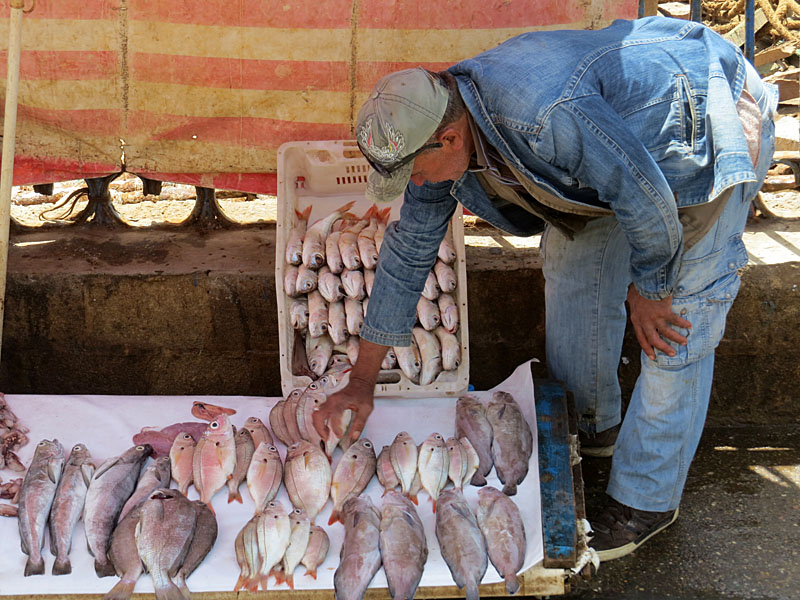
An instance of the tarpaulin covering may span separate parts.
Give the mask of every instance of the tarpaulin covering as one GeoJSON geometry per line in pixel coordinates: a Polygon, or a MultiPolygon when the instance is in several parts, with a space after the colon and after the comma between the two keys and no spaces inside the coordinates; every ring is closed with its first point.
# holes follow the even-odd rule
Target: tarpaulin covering
{"type": "MultiPolygon", "coordinates": [[[[259,193],[274,193],[277,149],[284,141],[350,138],[357,109],[378,77],[397,69],[420,65],[437,70],[489,48],[518,33],[534,29],[601,28],[617,18],[635,18],[639,0],[318,0],[36,0],[35,9],[23,19],[21,66],[14,185],[42,183],[105,175],[125,169],[154,179],[259,193]]],[[[0,10],[0,75],[5,78],[9,7],[5,2],[0,10]]]]}

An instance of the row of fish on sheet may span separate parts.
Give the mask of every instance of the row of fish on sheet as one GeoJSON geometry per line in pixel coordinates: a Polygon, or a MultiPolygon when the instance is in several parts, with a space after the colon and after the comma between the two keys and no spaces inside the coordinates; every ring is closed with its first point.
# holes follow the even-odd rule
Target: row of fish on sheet
{"type": "Polygon", "coordinates": [[[55,558],[51,573],[58,575],[71,573],[70,553],[75,525],[83,517],[88,548],[95,561],[95,573],[100,577],[118,574],[123,579],[106,598],[117,600],[129,597],[138,578],[145,568],[152,574],[158,598],[176,598],[189,596],[184,580],[197,567],[213,545],[216,535],[216,519],[204,502],[191,502],[177,490],[168,490],[171,475],[170,458],[161,456],[142,470],[153,449],[147,444],[133,446],[118,456],[109,458],[97,467],[86,445],[76,444],[65,459],[65,451],[57,439],[45,440],[38,444],[22,485],[19,502],[19,530],[22,551],[28,556],[24,576],[43,574],[45,570],[43,550],[46,529],[49,525],[50,549],[55,558]],[[164,564],[165,556],[160,554],[179,538],[184,541],[175,555],[164,564]],[[169,596],[169,590],[177,590],[178,596],[169,596]]]}
{"type": "MultiPolygon", "coordinates": [[[[283,288],[290,301],[290,317],[293,328],[303,333],[309,373],[319,376],[326,370],[330,358],[337,352],[346,354],[354,365],[358,354],[360,334],[373,285],[380,249],[390,210],[380,211],[374,204],[363,216],[358,217],[348,212],[354,205],[351,201],[308,226],[311,206],[302,212],[295,211],[296,219],[287,239],[283,288]]],[[[457,333],[459,329],[459,310],[454,294],[458,281],[452,265],[457,258],[450,231],[441,244],[438,257],[428,277],[417,307],[418,324],[413,330],[412,345],[405,347],[394,347],[388,351],[382,365],[383,370],[400,369],[410,381],[423,385],[433,383],[442,371],[457,370],[461,362],[461,345],[457,333]]],[[[307,375],[306,371],[294,365],[295,375],[307,375]]]]}
{"type": "MultiPolygon", "coordinates": [[[[340,563],[334,575],[336,600],[361,600],[378,569],[383,565],[391,597],[396,600],[413,598],[423,574],[428,555],[427,540],[423,525],[412,502],[404,495],[394,490],[386,490],[380,512],[368,496],[360,495],[348,499],[342,509],[345,535],[340,554],[340,563]]],[[[466,597],[471,600],[479,598],[479,585],[485,574],[490,560],[505,582],[508,593],[513,594],[521,587],[517,575],[523,565],[526,548],[526,536],[520,511],[512,500],[495,488],[485,487],[478,492],[479,500],[476,517],[460,489],[454,488],[443,491],[436,517],[435,532],[441,553],[459,590],[466,587],[466,597]]]]}

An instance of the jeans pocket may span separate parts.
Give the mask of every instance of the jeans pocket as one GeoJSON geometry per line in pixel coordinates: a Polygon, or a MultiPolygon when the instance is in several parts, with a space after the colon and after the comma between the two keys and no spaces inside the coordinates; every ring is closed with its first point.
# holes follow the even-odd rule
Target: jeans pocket
{"type": "Polygon", "coordinates": [[[726,274],[711,287],[699,294],[675,299],[673,303],[673,310],[692,324],[692,329],[674,328],[687,338],[688,344],[684,346],[668,341],[669,345],[675,350],[676,354],[671,357],[656,350],[656,364],[666,368],[678,368],[697,361],[711,354],[718,345],[724,334],[727,315],[739,289],[740,278],[737,272],[726,274]]]}

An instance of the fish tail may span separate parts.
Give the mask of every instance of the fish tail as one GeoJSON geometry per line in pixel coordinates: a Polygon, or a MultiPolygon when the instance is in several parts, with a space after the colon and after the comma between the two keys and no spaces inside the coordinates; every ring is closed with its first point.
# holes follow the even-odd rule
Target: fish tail
{"type": "Polygon", "coordinates": [[[416,495],[406,494],[407,497],[416,505],[418,505],[418,500],[416,495]]]}
{"type": "Polygon", "coordinates": [[[182,591],[170,580],[167,580],[159,586],[155,588],[155,592],[156,600],[185,600],[185,597],[182,591]]]}
{"type": "Polygon", "coordinates": [[[240,575],[233,589],[234,592],[244,589],[248,579],[244,574],[240,574],[240,575]]]}
{"type": "Polygon", "coordinates": [[[520,588],[520,583],[515,573],[510,573],[505,576],[505,581],[506,589],[509,594],[515,594],[520,588]]]}
{"type": "Polygon", "coordinates": [[[103,598],[103,600],[129,600],[133,593],[136,581],[132,582],[121,579],[103,598]]]}
{"type": "Polygon", "coordinates": [[[340,516],[338,511],[334,510],[333,510],[329,519],[328,524],[329,525],[331,525],[338,522],[341,522],[340,516]]]}
{"type": "Polygon", "coordinates": [[[178,490],[182,495],[186,496],[188,493],[188,489],[191,482],[187,481],[188,482],[183,482],[178,486],[178,490]]]}
{"type": "Polygon", "coordinates": [[[430,499],[432,502],[433,513],[435,514],[436,512],[436,507],[437,503],[436,499],[430,498],[430,499]]]}
{"type": "Polygon", "coordinates": [[[477,472],[473,476],[471,480],[472,485],[479,487],[485,486],[487,482],[485,476],[477,472]]]}
{"type": "Polygon", "coordinates": [[[504,485],[503,489],[503,493],[507,495],[508,496],[512,496],[516,494],[517,492],[517,486],[514,482],[509,482],[504,485]]]}
{"type": "Polygon", "coordinates": [[[116,574],[115,567],[109,562],[102,562],[96,559],[95,562],[95,569],[97,576],[101,578],[103,577],[112,576],[116,574]]]}
{"type": "Polygon", "coordinates": [[[26,577],[34,575],[41,575],[45,573],[44,559],[40,556],[37,562],[29,557],[26,563],[24,572],[24,576],[26,577]]]}
{"type": "Polygon", "coordinates": [[[312,577],[315,581],[317,578],[317,570],[316,568],[312,569],[307,568],[306,571],[305,575],[312,577]]]}
{"type": "Polygon", "coordinates": [[[284,578],[283,582],[287,583],[290,588],[290,589],[294,590],[293,575],[294,574],[290,574],[284,578]]]}
{"type": "Polygon", "coordinates": [[[173,579],[174,584],[178,587],[182,594],[185,600],[191,600],[191,593],[187,585],[186,586],[184,575],[180,572],[175,575],[173,579]]]}
{"type": "Polygon", "coordinates": [[[480,600],[480,594],[479,589],[477,583],[473,581],[466,584],[466,591],[465,600],[480,600]]]}
{"type": "Polygon", "coordinates": [[[282,570],[276,570],[274,569],[270,571],[269,575],[274,577],[275,579],[276,585],[279,585],[285,581],[282,570]]]}
{"type": "Polygon", "coordinates": [[[63,559],[56,558],[51,571],[52,575],[64,575],[72,573],[71,564],[68,557],[63,559]]]}
{"type": "Polygon", "coordinates": [[[262,590],[267,591],[268,589],[268,583],[269,575],[264,575],[262,574],[258,579],[259,582],[262,590]]]}
{"type": "Polygon", "coordinates": [[[238,489],[234,490],[230,490],[229,492],[228,503],[233,503],[231,502],[235,501],[239,503],[243,503],[241,495],[238,489]]]}

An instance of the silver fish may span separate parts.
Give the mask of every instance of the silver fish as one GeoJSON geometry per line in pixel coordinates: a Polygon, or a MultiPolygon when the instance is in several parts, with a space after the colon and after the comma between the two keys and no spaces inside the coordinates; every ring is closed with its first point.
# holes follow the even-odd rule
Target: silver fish
{"type": "Polygon", "coordinates": [[[411,489],[412,483],[417,472],[418,462],[418,449],[416,444],[408,432],[403,431],[397,434],[390,447],[390,460],[401,486],[402,493],[408,495],[411,489]]]}
{"type": "Polygon", "coordinates": [[[266,590],[268,578],[274,567],[280,563],[290,542],[291,528],[290,520],[283,506],[278,501],[268,502],[263,514],[259,518],[257,525],[258,543],[261,560],[259,571],[259,577],[262,589],[266,590]]]}
{"type": "Polygon", "coordinates": [[[378,479],[384,490],[384,496],[387,491],[396,489],[400,485],[400,481],[391,462],[390,450],[390,446],[384,445],[378,456],[376,466],[376,474],[378,479]]]}
{"type": "Polygon", "coordinates": [[[327,215],[323,218],[318,220],[308,227],[303,242],[302,260],[304,265],[314,269],[320,268],[325,262],[325,241],[330,232],[334,222],[342,218],[356,202],[352,201],[341,206],[327,215]]]}
{"type": "Polygon", "coordinates": [[[348,297],[344,299],[344,303],[346,319],[347,329],[351,336],[359,336],[363,326],[364,320],[362,305],[359,301],[348,297]]]}
{"type": "Polygon", "coordinates": [[[334,344],[328,334],[315,338],[311,336],[306,336],[306,350],[309,366],[317,376],[323,375],[327,368],[333,352],[334,344]]]}
{"type": "Polygon", "coordinates": [[[343,299],[345,291],[341,279],[338,274],[333,273],[328,267],[322,267],[319,272],[318,283],[318,290],[328,304],[343,299]]]}
{"type": "Polygon", "coordinates": [[[302,252],[303,240],[307,227],[307,222],[313,207],[309,206],[303,212],[295,210],[295,224],[291,229],[288,236],[285,252],[285,260],[287,264],[294,265],[299,265],[302,261],[302,252]]]}
{"type": "Polygon", "coordinates": [[[41,552],[44,542],[45,528],[55,495],[64,464],[64,450],[57,439],[45,440],[39,442],[35,450],[33,458],[23,481],[18,500],[18,522],[22,552],[28,556],[24,572],[25,576],[44,574],[45,566],[41,552]]]}
{"type": "Polygon", "coordinates": [[[177,573],[173,578],[174,583],[182,592],[185,598],[189,598],[189,591],[186,586],[185,580],[194,572],[214,546],[218,533],[218,526],[216,518],[210,508],[199,500],[192,501],[195,508],[196,514],[195,528],[192,539],[186,555],[177,573]]]}
{"type": "Polygon", "coordinates": [[[277,494],[281,484],[283,475],[283,465],[277,448],[273,445],[262,442],[255,451],[247,469],[247,487],[254,502],[256,514],[260,514],[268,504],[277,494]]]}
{"type": "Polygon", "coordinates": [[[235,551],[240,570],[240,576],[234,588],[234,592],[243,589],[249,591],[258,591],[259,583],[258,573],[260,565],[260,561],[258,541],[258,523],[261,515],[257,514],[249,520],[238,534],[235,540],[235,551]]]}
{"type": "Polygon", "coordinates": [[[244,429],[248,430],[252,439],[254,448],[263,442],[267,442],[269,444],[274,444],[274,441],[270,432],[266,425],[257,417],[251,415],[245,422],[243,426],[244,429]]]}
{"type": "Polygon", "coordinates": [[[338,300],[329,304],[328,309],[328,332],[334,344],[337,345],[344,344],[349,333],[347,325],[347,319],[344,301],[338,300]]]}
{"type": "Polygon", "coordinates": [[[424,566],[427,560],[428,552],[426,537],[423,525],[411,501],[400,493],[390,490],[384,495],[380,528],[380,544],[381,556],[391,597],[396,600],[413,598],[423,573],[424,566]]]}
{"type": "Polygon", "coordinates": [[[443,369],[440,344],[437,337],[425,329],[418,327],[414,327],[412,332],[415,341],[420,353],[421,367],[419,381],[419,385],[428,385],[434,382],[443,369]]]}
{"type": "Polygon", "coordinates": [[[326,262],[331,272],[338,275],[343,270],[344,266],[339,248],[339,240],[341,235],[341,231],[334,231],[329,234],[325,241],[326,262]]]}
{"type": "Polygon", "coordinates": [[[119,456],[110,458],[98,467],[91,480],[87,491],[83,517],[89,551],[95,557],[95,570],[99,578],[115,574],[114,566],[108,561],[107,554],[111,535],[116,524],[118,516],[124,505],[135,489],[142,467],[152,452],[152,447],[148,444],[142,444],[130,448],[119,456]]]}
{"type": "Polygon", "coordinates": [[[296,297],[298,294],[297,286],[298,272],[298,266],[290,265],[284,269],[284,292],[290,297],[296,297]]]}
{"type": "Polygon", "coordinates": [[[420,352],[413,340],[409,346],[394,346],[393,348],[397,358],[398,365],[405,376],[411,381],[417,383],[419,379],[421,367],[420,352]]]}
{"type": "Polygon", "coordinates": [[[296,294],[307,294],[317,289],[318,283],[318,275],[316,271],[305,265],[300,265],[298,268],[298,272],[297,281],[295,286],[296,294]]]}
{"type": "Polygon", "coordinates": [[[457,282],[455,272],[452,268],[441,260],[437,259],[433,269],[437,279],[437,281],[442,292],[447,293],[453,292],[457,286],[457,282]]]}
{"type": "Polygon", "coordinates": [[[532,454],[532,445],[533,441],[531,429],[512,395],[498,390],[489,403],[486,413],[487,418],[493,430],[493,438],[491,450],[497,475],[504,485],[503,492],[508,495],[516,495],[517,487],[525,478],[528,472],[530,458],[532,454]]]}
{"type": "Polygon", "coordinates": [[[286,402],[286,399],[281,399],[274,405],[270,411],[269,417],[270,425],[275,436],[282,443],[287,446],[292,443],[287,431],[283,415],[283,408],[286,402]]]}
{"type": "Polygon", "coordinates": [[[308,331],[310,336],[316,338],[326,334],[328,327],[328,309],[325,301],[321,294],[317,291],[313,291],[308,294],[309,318],[308,331]]]}
{"type": "MultiPolygon", "coordinates": [[[[251,460],[255,450],[255,443],[252,435],[249,429],[245,427],[235,432],[235,444],[236,462],[233,474],[227,482],[227,486],[229,491],[228,504],[234,501],[242,503],[242,499],[239,488],[246,477],[251,460]]],[[[259,422],[264,427],[260,420],[255,417],[251,417],[259,422]]]]}
{"type": "MultiPolygon", "coordinates": [[[[351,331],[351,335],[348,339],[346,345],[346,352],[348,359],[352,364],[356,363],[358,357],[360,346],[360,339],[357,334],[352,334],[351,331]]],[[[360,326],[359,331],[360,333],[360,326]]]]}
{"type": "Polygon", "coordinates": [[[301,331],[307,329],[310,315],[307,296],[292,301],[290,308],[290,318],[293,328],[301,331]]]}
{"type": "Polygon", "coordinates": [[[397,367],[397,357],[395,352],[393,348],[388,348],[388,349],[381,364],[381,369],[385,370],[389,370],[393,369],[397,367]]]}
{"type": "Polygon", "coordinates": [[[170,450],[169,456],[171,467],[171,476],[178,485],[178,489],[182,494],[187,495],[189,486],[193,480],[193,456],[196,444],[194,438],[188,433],[181,432],[176,437],[170,450]]]}
{"type": "Polygon", "coordinates": [[[310,531],[311,525],[310,520],[304,510],[296,508],[289,513],[290,527],[290,539],[282,560],[283,569],[282,574],[278,579],[279,583],[287,583],[291,589],[294,589],[294,581],[293,574],[295,569],[300,563],[306,552],[309,541],[310,531]]]}
{"type": "Polygon", "coordinates": [[[477,521],[486,541],[489,558],[500,576],[504,578],[508,594],[515,594],[521,586],[516,574],[523,568],[526,549],[526,536],[523,521],[518,507],[509,497],[495,488],[488,486],[478,491],[479,500],[477,512],[477,521]]]}
{"type": "Polygon", "coordinates": [[[378,251],[375,242],[374,237],[377,230],[377,208],[375,212],[371,217],[369,225],[362,230],[357,237],[357,244],[362,264],[365,269],[375,269],[378,261],[378,251]]]}
{"type": "Polygon", "coordinates": [[[86,446],[82,444],[77,444],[72,449],[64,467],[63,472],[59,480],[49,517],[49,522],[51,553],[56,557],[52,570],[53,575],[71,574],[71,566],[69,558],[74,528],[81,516],[89,483],[95,471],[95,464],[86,446]]]}
{"type": "Polygon", "coordinates": [[[327,502],[330,490],[332,476],[330,464],[327,457],[321,450],[304,439],[291,445],[288,449],[286,463],[284,469],[284,482],[291,501],[294,506],[305,510],[312,522],[327,502]]]}
{"type": "Polygon", "coordinates": [[[431,331],[440,325],[441,318],[437,304],[421,296],[417,304],[417,316],[420,323],[426,330],[431,331]]]}
{"type": "Polygon", "coordinates": [[[490,472],[493,465],[492,452],[491,448],[493,436],[492,427],[486,416],[486,411],[481,402],[471,395],[465,395],[458,399],[456,406],[456,437],[460,438],[465,437],[469,440],[480,459],[479,467],[471,481],[473,485],[482,486],[486,484],[486,476],[490,472]]]}
{"type": "Polygon", "coordinates": [[[445,328],[440,326],[433,331],[439,342],[441,350],[441,354],[442,366],[444,370],[457,370],[461,363],[461,347],[460,343],[455,335],[448,332],[445,328]]]}
{"type": "Polygon", "coordinates": [[[334,574],[334,587],[337,600],[361,600],[370,582],[381,565],[380,542],[380,528],[381,516],[368,496],[357,496],[348,499],[343,508],[345,533],[340,555],[340,563],[334,574]]]}
{"type": "Polygon", "coordinates": [[[449,458],[449,469],[448,476],[456,489],[462,489],[463,484],[468,465],[468,459],[466,450],[457,438],[453,437],[446,440],[446,445],[449,458]]]}
{"type": "Polygon", "coordinates": [[[134,491],[121,510],[119,517],[121,519],[135,506],[144,501],[152,491],[156,489],[169,487],[171,478],[171,473],[170,460],[169,456],[162,456],[157,459],[148,466],[142,473],[134,491]]]}
{"type": "Polygon", "coordinates": [[[364,277],[363,273],[359,270],[354,270],[344,269],[341,275],[341,279],[346,296],[355,300],[362,300],[366,295],[366,291],[364,277]]]}
{"type": "Polygon", "coordinates": [[[433,302],[437,300],[441,292],[437,279],[433,271],[429,271],[422,293],[422,297],[433,302]]]}
{"type": "Polygon", "coordinates": [[[368,221],[358,220],[342,230],[339,240],[339,248],[341,257],[345,268],[351,270],[356,270],[361,268],[362,264],[357,242],[358,233],[368,225],[368,221]]]}
{"type": "Polygon", "coordinates": [[[438,258],[443,262],[450,265],[455,261],[457,257],[454,244],[452,238],[452,229],[450,226],[446,235],[440,244],[438,251],[438,258]]]}
{"type": "Polygon", "coordinates": [[[316,572],[319,565],[323,563],[328,553],[330,542],[327,534],[323,528],[312,524],[310,528],[309,539],[306,550],[300,563],[306,567],[306,574],[316,580],[316,572]]]}
{"type": "Polygon", "coordinates": [[[458,329],[459,325],[459,316],[458,307],[455,300],[451,294],[440,294],[437,300],[441,319],[441,324],[447,332],[454,334],[458,329]]]}
{"type": "Polygon", "coordinates": [[[325,403],[327,398],[324,392],[319,389],[320,388],[313,383],[303,391],[297,406],[296,416],[299,430],[302,438],[319,448],[324,448],[325,442],[320,436],[313,423],[313,414],[319,406],[325,403]]]}
{"type": "Polygon", "coordinates": [[[194,504],[175,489],[160,489],[154,491],[141,505],[140,518],[135,530],[136,544],[141,559],[152,578],[157,600],[180,600],[185,596],[172,580],[186,557],[193,537],[197,518],[197,512],[194,504]]]}
{"type": "Polygon", "coordinates": [[[111,537],[108,557],[113,565],[117,575],[122,579],[104,596],[103,600],[128,600],[133,593],[136,583],[143,572],[144,568],[136,546],[135,531],[140,518],[141,504],[131,510],[116,526],[111,537]]]}
{"type": "Polygon", "coordinates": [[[460,490],[448,489],[441,493],[436,519],[436,536],[439,543],[441,553],[447,564],[454,581],[459,589],[466,588],[466,600],[476,600],[480,597],[479,585],[488,567],[486,544],[476,519],[460,490]]]}
{"type": "Polygon", "coordinates": [[[295,388],[289,393],[283,406],[283,422],[288,438],[290,441],[289,445],[304,438],[304,434],[300,431],[297,419],[297,408],[305,388],[295,388]]]}
{"type": "Polygon", "coordinates": [[[363,492],[375,474],[377,459],[372,441],[362,438],[350,446],[339,461],[333,474],[330,493],[334,506],[328,524],[329,525],[342,520],[342,512],[344,504],[349,498],[357,496],[363,492]]]}
{"type": "Polygon", "coordinates": [[[372,289],[374,284],[375,274],[375,269],[364,269],[364,275],[365,287],[367,296],[371,296],[372,289]]]}
{"type": "Polygon", "coordinates": [[[480,458],[468,438],[462,437],[458,440],[461,445],[465,459],[466,466],[462,482],[462,487],[470,482],[480,466],[480,458]]]}
{"type": "Polygon", "coordinates": [[[421,483],[433,502],[433,512],[436,512],[437,500],[441,491],[445,486],[448,480],[449,466],[449,457],[443,436],[438,433],[433,433],[428,436],[419,449],[418,468],[421,483]]]}

